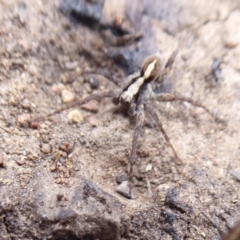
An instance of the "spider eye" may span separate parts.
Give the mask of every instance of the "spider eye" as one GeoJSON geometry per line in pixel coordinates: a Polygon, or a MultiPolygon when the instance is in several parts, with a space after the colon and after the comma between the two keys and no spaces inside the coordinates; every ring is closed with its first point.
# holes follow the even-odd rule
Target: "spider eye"
{"type": "Polygon", "coordinates": [[[145,81],[149,82],[154,80],[159,77],[160,74],[162,69],[162,63],[161,58],[157,55],[153,55],[149,57],[145,60],[145,61],[142,66],[141,73],[141,74],[145,79],[145,81]]]}

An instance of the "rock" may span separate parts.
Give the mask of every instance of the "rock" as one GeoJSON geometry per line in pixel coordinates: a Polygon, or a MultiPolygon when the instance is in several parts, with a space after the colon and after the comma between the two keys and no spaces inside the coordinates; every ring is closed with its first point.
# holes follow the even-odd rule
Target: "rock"
{"type": "Polygon", "coordinates": [[[52,148],[51,144],[43,144],[42,143],[41,150],[44,154],[48,154],[52,152],[52,148]]]}
{"type": "Polygon", "coordinates": [[[129,176],[128,175],[125,171],[122,171],[118,173],[116,177],[116,181],[119,185],[120,184],[124,181],[128,181],[129,180],[129,176]]]}
{"type": "Polygon", "coordinates": [[[97,113],[99,108],[98,102],[94,100],[91,101],[81,106],[81,108],[87,111],[88,111],[92,112],[97,113]]]}
{"type": "Polygon", "coordinates": [[[150,171],[151,169],[152,171],[152,164],[148,163],[150,164],[147,164],[146,168],[146,172],[150,171]]]}
{"type": "Polygon", "coordinates": [[[76,142],[75,141],[75,140],[70,139],[68,140],[63,140],[59,145],[59,149],[65,152],[66,154],[67,152],[67,155],[71,154],[74,150],[76,142]]]}
{"type": "Polygon", "coordinates": [[[92,115],[87,118],[88,123],[90,123],[92,127],[94,127],[98,126],[98,121],[95,115],[92,115]]]}
{"type": "Polygon", "coordinates": [[[66,0],[62,0],[61,3],[60,7],[60,11],[67,15],[68,15],[72,14],[74,18],[90,24],[92,23],[99,22],[102,20],[102,9],[104,5],[105,0],[99,0],[88,2],[90,1],[83,1],[79,2],[79,1],[66,0]]]}
{"type": "Polygon", "coordinates": [[[235,32],[237,33],[228,33],[224,36],[223,41],[226,47],[231,48],[235,48],[238,44],[240,39],[240,35],[239,32],[235,32]]]}
{"type": "Polygon", "coordinates": [[[22,2],[18,5],[18,16],[19,20],[22,25],[25,25],[27,21],[27,8],[26,3],[22,2]]]}
{"type": "Polygon", "coordinates": [[[129,185],[129,181],[123,181],[117,188],[117,192],[124,196],[125,197],[130,199],[134,199],[133,195],[129,193],[130,190],[129,185]]]}
{"type": "Polygon", "coordinates": [[[227,19],[228,16],[231,9],[230,8],[229,4],[224,2],[223,3],[218,5],[217,13],[218,19],[222,21],[227,19]]]}
{"type": "Polygon", "coordinates": [[[37,76],[38,72],[38,68],[33,64],[31,64],[28,66],[28,70],[29,74],[31,74],[33,76],[37,76]]]}
{"type": "Polygon", "coordinates": [[[18,103],[16,98],[14,96],[10,96],[9,103],[9,104],[13,106],[17,106],[17,102],[18,103]]]}
{"type": "Polygon", "coordinates": [[[64,84],[60,83],[56,84],[53,84],[52,87],[52,91],[55,93],[61,93],[65,88],[64,84]]]}
{"type": "Polygon", "coordinates": [[[0,214],[4,214],[4,225],[0,218],[0,226],[8,226],[8,229],[11,229],[11,238],[22,239],[28,238],[29,239],[78,239],[121,240],[120,236],[127,232],[128,225],[123,221],[123,205],[117,199],[103,191],[93,183],[79,176],[75,180],[75,184],[71,186],[61,186],[54,184],[54,178],[48,173],[38,170],[35,176],[31,181],[35,189],[21,189],[19,186],[13,194],[11,189],[6,189],[5,193],[7,197],[4,198],[4,192],[0,192],[0,197],[2,200],[0,203],[0,214]]]}
{"type": "Polygon", "coordinates": [[[166,204],[169,208],[178,210],[179,212],[184,213],[192,211],[192,207],[187,205],[180,197],[177,188],[172,188],[168,190],[165,200],[165,206],[166,204]]]}
{"type": "Polygon", "coordinates": [[[223,36],[223,41],[226,47],[233,48],[237,46],[239,44],[240,40],[240,12],[239,10],[235,10],[237,11],[232,12],[226,22],[223,36]]]}
{"type": "Polygon", "coordinates": [[[240,180],[240,170],[233,170],[233,169],[229,171],[231,175],[233,175],[239,182],[240,180]]]}
{"type": "Polygon", "coordinates": [[[68,115],[68,120],[71,124],[73,122],[76,123],[82,123],[84,120],[84,118],[81,112],[77,109],[70,111],[68,115]]]}
{"type": "Polygon", "coordinates": [[[66,89],[63,89],[62,92],[62,99],[64,103],[68,103],[73,101],[75,97],[74,93],[66,89]]]}
{"type": "Polygon", "coordinates": [[[38,122],[35,121],[31,123],[31,128],[34,129],[39,129],[40,125],[38,122]]]}
{"type": "Polygon", "coordinates": [[[20,127],[24,127],[25,128],[29,126],[30,120],[31,119],[30,114],[23,114],[19,116],[18,115],[17,121],[20,127]]]}
{"type": "Polygon", "coordinates": [[[91,94],[92,93],[92,89],[88,83],[84,83],[83,85],[85,90],[88,94],[91,94]]]}
{"type": "Polygon", "coordinates": [[[16,163],[21,166],[22,164],[23,166],[26,162],[27,161],[23,158],[19,159],[18,160],[17,158],[16,163]]]}
{"type": "Polygon", "coordinates": [[[89,79],[89,83],[92,89],[98,89],[99,87],[99,81],[95,76],[91,76],[89,79]]]}
{"type": "Polygon", "coordinates": [[[78,75],[82,75],[83,71],[81,68],[77,67],[76,70],[76,72],[78,75]]]}
{"type": "Polygon", "coordinates": [[[149,128],[153,129],[155,126],[155,122],[151,119],[150,119],[146,121],[146,126],[149,128]]]}
{"type": "Polygon", "coordinates": [[[1,153],[0,155],[0,167],[3,168],[7,165],[5,163],[4,160],[3,155],[1,153]]]}
{"type": "Polygon", "coordinates": [[[68,70],[73,70],[77,68],[78,64],[78,62],[76,61],[74,62],[66,62],[65,64],[65,68],[68,70]]]}
{"type": "Polygon", "coordinates": [[[23,108],[27,110],[31,111],[31,102],[28,100],[30,99],[24,98],[21,102],[22,109],[23,108]]]}

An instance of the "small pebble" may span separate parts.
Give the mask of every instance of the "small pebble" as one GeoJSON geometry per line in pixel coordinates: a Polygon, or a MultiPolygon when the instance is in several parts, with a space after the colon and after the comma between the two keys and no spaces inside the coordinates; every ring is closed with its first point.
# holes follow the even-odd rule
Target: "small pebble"
{"type": "Polygon", "coordinates": [[[75,141],[62,141],[59,145],[59,149],[63,151],[68,155],[73,152],[75,145],[75,141]]]}
{"type": "Polygon", "coordinates": [[[65,64],[65,68],[68,70],[73,70],[78,66],[78,62],[76,61],[74,62],[66,62],[65,64]]]}
{"type": "Polygon", "coordinates": [[[40,126],[38,122],[32,122],[31,124],[31,128],[34,129],[39,129],[40,126]]]}
{"type": "Polygon", "coordinates": [[[240,171],[238,170],[230,170],[230,174],[231,174],[236,178],[237,178],[238,181],[240,181],[240,171]]]}
{"type": "Polygon", "coordinates": [[[65,198],[64,194],[62,194],[58,193],[57,196],[57,201],[62,201],[66,200],[66,196],[65,198]]]}
{"type": "Polygon", "coordinates": [[[52,91],[55,93],[61,93],[65,88],[64,84],[60,83],[56,84],[53,84],[52,87],[52,91]]]}
{"type": "Polygon", "coordinates": [[[27,11],[26,11],[27,9],[26,4],[23,2],[21,2],[18,6],[18,16],[19,20],[22,25],[25,25],[27,21],[27,11]]]}
{"type": "Polygon", "coordinates": [[[134,199],[133,195],[130,195],[129,192],[130,188],[129,187],[129,181],[123,181],[117,188],[117,192],[124,196],[125,197],[130,199],[134,199]]]}
{"type": "Polygon", "coordinates": [[[53,172],[57,170],[57,168],[56,164],[54,164],[50,167],[50,171],[53,172]]]}
{"type": "Polygon", "coordinates": [[[22,164],[23,166],[26,162],[27,161],[23,158],[19,159],[18,160],[17,158],[16,163],[21,166],[22,164]]]}
{"type": "Polygon", "coordinates": [[[64,172],[64,174],[67,170],[68,169],[64,166],[60,166],[59,169],[60,172],[64,172]]]}
{"type": "Polygon", "coordinates": [[[84,118],[82,114],[79,110],[75,109],[75,110],[70,111],[68,115],[68,120],[71,124],[73,122],[76,123],[82,123],[84,120],[84,118]]]}
{"type": "Polygon", "coordinates": [[[64,103],[68,103],[73,101],[75,97],[74,93],[73,93],[70,91],[66,89],[63,89],[62,92],[62,99],[64,103]]]}
{"type": "MultiPolygon", "coordinates": [[[[61,152],[61,157],[63,157],[65,159],[68,157],[66,152],[61,152]]],[[[60,160],[59,159],[59,161],[60,161],[60,160]]]]}
{"type": "Polygon", "coordinates": [[[226,19],[225,25],[223,29],[224,29],[223,41],[226,47],[233,48],[237,46],[239,44],[240,40],[240,11],[238,10],[236,10],[232,12],[227,20],[226,19]]]}
{"type": "Polygon", "coordinates": [[[92,89],[98,89],[99,87],[99,82],[97,78],[93,76],[92,75],[89,79],[89,83],[92,89]]]}
{"type": "Polygon", "coordinates": [[[76,72],[78,75],[82,75],[82,71],[83,72],[81,68],[77,67],[76,70],[76,72]]]}
{"type": "Polygon", "coordinates": [[[33,162],[28,162],[28,166],[31,167],[35,166],[34,165],[33,162]]]}
{"type": "Polygon", "coordinates": [[[119,185],[120,184],[124,181],[128,181],[129,179],[129,177],[127,173],[123,171],[122,171],[118,173],[116,177],[116,181],[119,185]]]}
{"type": "Polygon", "coordinates": [[[7,165],[5,163],[4,160],[3,155],[0,154],[0,167],[3,168],[7,165]]]}
{"type": "Polygon", "coordinates": [[[24,109],[29,110],[31,110],[31,104],[29,100],[30,99],[24,98],[21,103],[21,105],[24,109]]]}
{"type": "Polygon", "coordinates": [[[59,164],[64,164],[65,163],[65,159],[62,157],[60,157],[58,164],[61,165],[59,164]]]}
{"type": "Polygon", "coordinates": [[[91,94],[92,93],[92,89],[88,83],[84,83],[83,85],[85,90],[88,94],[91,94]]]}
{"type": "Polygon", "coordinates": [[[92,115],[88,117],[87,120],[89,123],[89,125],[90,123],[92,127],[94,127],[98,126],[98,121],[95,115],[92,115]]]}
{"type": "Polygon", "coordinates": [[[61,178],[57,178],[55,181],[55,183],[59,184],[62,183],[62,179],[61,178]]]}
{"type": "Polygon", "coordinates": [[[20,127],[24,127],[25,128],[29,126],[30,118],[31,120],[30,114],[23,114],[19,116],[18,115],[17,121],[20,127]]]}
{"type": "Polygon", "coordinates": [[[9,103],[10,105],[15,106],[17,105],[17,100],[14,96],[10,96],[9,103]]]}
{"type": "Polygon", "coordinates": [[[99,106],[97,101],[92,100],[92,101],[89,102],[81,106],[81,108],[87,111],[93,112],[96,113],[98,112],[99,106]]]}
{"type": "Polygon", "coordinates": [[[240,40],[240,34],[235,33],[235,34],[228,33],[228,35],[227,33],[223,39],[223,41],[226,47],[231,48],[235,48],[238,44],[240,40]]]}
{"type": "Polygon", "coordinates": [[[217,13],[218,17],[218,19],[222,21],[227,19],[228,16],[230,11],[230,8],[228,3],[222,2],[222,3],[218,5],[217,13]]]}
{"type": "Polygon", "coordinates": [[[152,164],[147,164],[146,168],[146,172],[150,171],[151,169],[152,171],[152,164]]]}
{"type": "Polygon", "coordinates": [[[52,149],[52,148],[51,144],[43,144],[41,148],[41,151],[46,154],[47,154],[51,153],[52,149]]]}
{"type": "Polygon", "coordinates": [[[28,72],[31,74],[29,75],[36,76],[37,76],[38,72],[38,68],[34,65],[32,64],[28,66],[28,72]]]}
{"type": "Polygon", "coordinates": [[[61,151],[57,151],[54,155],[53,159],[55,162],[59,161],[60,157],[61,157],[62,153],[61,151]]]}
{"type": "Polygon", "coordinates": [[[149,120],[146,122],[146,126],[149,128],[153,129],[155,126],[155,124],[153,120],[149,120]]]}

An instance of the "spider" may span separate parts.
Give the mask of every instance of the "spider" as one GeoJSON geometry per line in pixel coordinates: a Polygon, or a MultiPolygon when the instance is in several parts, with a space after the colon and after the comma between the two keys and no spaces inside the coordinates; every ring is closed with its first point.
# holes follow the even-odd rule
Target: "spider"
{"type": "Polygon", "coordinates": [[[182,162],[172,144],[160,120],[157,112],[152,105],[151,102],[155,100],[166,102],[181,101],[187,102],[195,106],[203,108],[204,110],[215,118],[213,113],[208,110],[205,106],[200,103],[189,98],[176,93],[164,93],[156,94],[152,88],[152,83],[155,81],[162,82],[171,69],[179,49],[176,49],[170,56],[165,65],[159,52],[148,57],[143,63],[140,71],[134,73],[126,77],[122,82],[118,81],[118,90],[105,90],[91,95],[83,99],[79,99],[68,105],[54,111],[46,116],[35,119],[33,122],[39,121],[61,112],[70,108],[82,105],[92,100],[99,100],[103,98],[112,98],[112,102],[116,105],[120,104],[128,110],[128,114],[136,118],[131,150],[128,169],[129,179],[127,185],[127,191],[121,194],[130,199],[134,198],[132,193],[133,191],[133,167],[135,163],[137,155],[137,145],[139,137],[145,121],[145,111],[149,114],[155,122],[157,127],[163,135],[167,143],[172,150],[172,151],[177,161],[182,164],[182,162]]]}

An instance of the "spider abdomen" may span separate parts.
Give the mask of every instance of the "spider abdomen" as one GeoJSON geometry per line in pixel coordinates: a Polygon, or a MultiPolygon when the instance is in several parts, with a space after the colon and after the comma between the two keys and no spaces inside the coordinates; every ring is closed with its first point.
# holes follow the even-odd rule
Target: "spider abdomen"
{"type": "Polygon", "coordinates": [[[149,56],[144,62],[141,69],[141,76],[144,76],[145,82],[149,82],[153,81],[159,77],[162,70],[162,59],[160,55],[161,54],[156,54],[149,56]]]}

